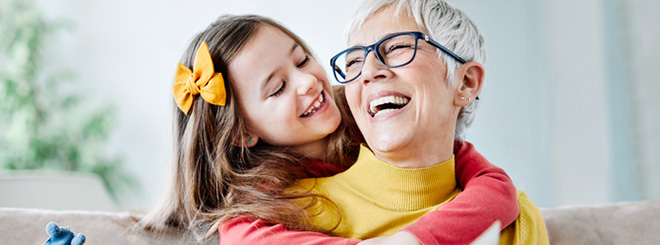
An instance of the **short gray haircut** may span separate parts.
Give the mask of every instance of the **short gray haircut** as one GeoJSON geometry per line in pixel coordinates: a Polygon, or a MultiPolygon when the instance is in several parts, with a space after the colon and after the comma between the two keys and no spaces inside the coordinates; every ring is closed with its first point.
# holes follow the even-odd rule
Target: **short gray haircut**
{"type": "MultiPolygon", "coordinates": [[[[391,6],[395,8],[395,13],[402,11],[413,17],[421,30],[435,40],[466,60],[485,64],[486,55],[484,38],[476,25],[463,11],[442,0],[365,0],[351,19],[345,32],[348,37],[363,25],[366,20],[379,10],[391,6]]],[[[480,101],[475,99],[472,103],[461,109],[457,121],[455,135],[456,140],[464,140],[465,132],[474,120],[480,101]]],[[[439,56],[447,66],[447,77],[448,85],[455,83],[455,71],[462,65],[444,52],[437,50],[439,56]]],[[[479,94],[483,94],[483,86],[479,94]]]]}

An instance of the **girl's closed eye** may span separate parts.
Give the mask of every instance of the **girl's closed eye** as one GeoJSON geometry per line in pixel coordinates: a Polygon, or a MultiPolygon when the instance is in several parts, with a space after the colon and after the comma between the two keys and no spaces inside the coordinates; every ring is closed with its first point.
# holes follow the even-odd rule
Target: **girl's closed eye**
{"type": "Polygon", "coordinates": [[[283,81],[280,86],[275,92],[268,96],[271,97],[275,97],[283,93],[284,90],[286,86],[286,82],[284,81],[283,81]]]}
{"type": "MultiPolygon", "coordinates": [[[[286,88],[286,81],[283,81],[278,89],[273,93],[268,96],[271,97],[275,97],[283,93],[285,88],[286,88]]],[[[296,65],[299,68],[301,68],[308,64],[310,59],[309,55],[305,55],[305,57],[301,62],[296,65]]]]}
{"type": "Polygon", "coordinates": [[[309,55],[305,55],[305,56],[304,60],[297,65],[298,68],[302,68],[303,67],[307,64],[308,64],[310,58],[309,55]]]}

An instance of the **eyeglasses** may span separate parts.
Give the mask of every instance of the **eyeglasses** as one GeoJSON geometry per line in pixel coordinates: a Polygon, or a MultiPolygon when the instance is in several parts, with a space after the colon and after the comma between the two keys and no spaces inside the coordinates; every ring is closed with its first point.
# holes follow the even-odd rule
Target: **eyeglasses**
{"type": "Polygon", "coordinates": [[[372,45],[368,46],[360,46],[352,47],[341,52],[331,59],[331,65],[335,78],[339,83],[344,84],[348,83],[358,78],[361,74],[365,59],[370,51],[374,51],[375,55],[380,63],[386,67],[393,68],[404,66],[412,62],[416,55],[418,44],[418,39],[423,39],[430,44],[441,50],[462,64],[468,62],[447,48],[420,32],[403,32],[389,35],[372,45]]]}

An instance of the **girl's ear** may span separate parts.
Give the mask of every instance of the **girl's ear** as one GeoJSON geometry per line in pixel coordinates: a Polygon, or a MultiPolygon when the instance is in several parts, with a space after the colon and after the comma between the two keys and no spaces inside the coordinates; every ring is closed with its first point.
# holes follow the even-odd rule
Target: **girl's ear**
{"type": "Polygon", "coordinates": [[[259,137],[252,133],[247,132],[249,133],[243,133],[240,137],[236,138],[235,139],[233,143],[234,146],[239,147],[245,146],[249,148],[254,146],[258,143],[259,137]]]}
{"type": "Polygon", "coordinates": [[[462,107],[466,106],[476,99],[483,84],[485,76],[485,71],[482,65],[476,62],[469,62],[462,65],[457,71],[456,75],[458,84],[454,100],[454,105],[462,107]]]}

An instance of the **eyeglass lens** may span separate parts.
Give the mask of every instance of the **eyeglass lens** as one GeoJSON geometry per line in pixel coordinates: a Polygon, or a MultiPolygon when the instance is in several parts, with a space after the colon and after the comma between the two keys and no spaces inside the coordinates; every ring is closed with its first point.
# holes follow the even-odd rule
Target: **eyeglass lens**
{"type": "MultiPolygon", "coordinates": [[[[377,43],[375,48],[377,52],[376,56],[383,65],[390,67],[395,67],[404,65],[411,61],[414,57],[416,49],[417,41],[416,37],[412,34],[404,34],[402,35],[392,36],[377,43]]],[[[341,82],[353,80],[360,75],[368,50],[368,47],[357,47],[346,51],[338,56],[335,61],[334,71],[341,82]]]]}

